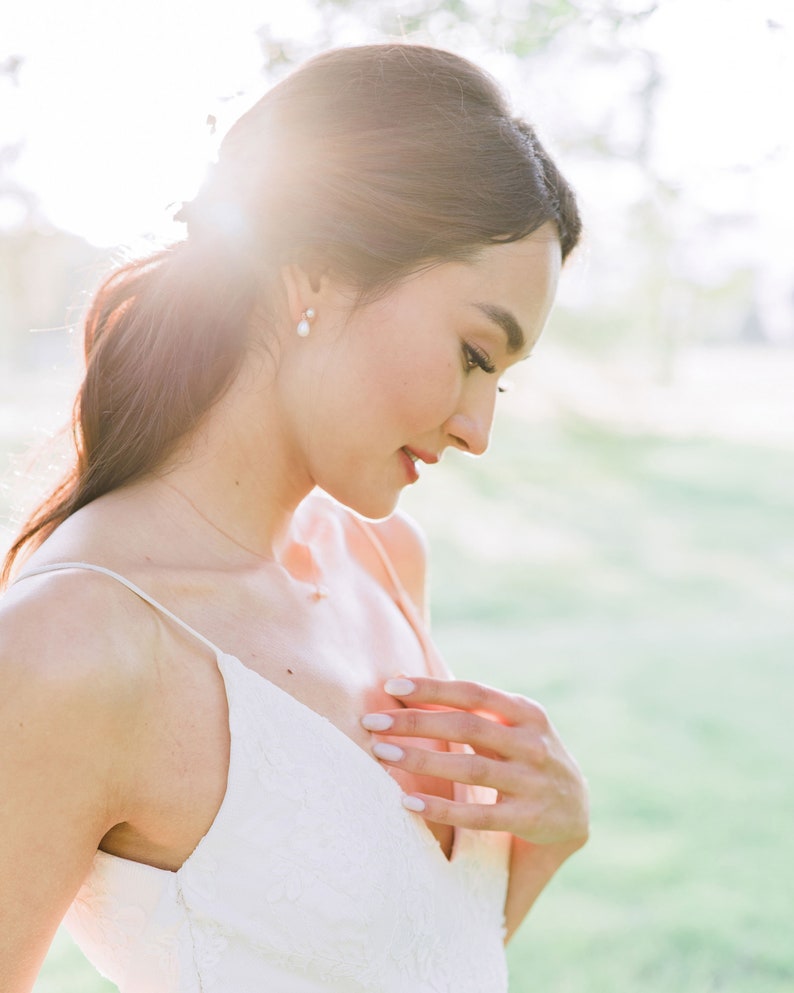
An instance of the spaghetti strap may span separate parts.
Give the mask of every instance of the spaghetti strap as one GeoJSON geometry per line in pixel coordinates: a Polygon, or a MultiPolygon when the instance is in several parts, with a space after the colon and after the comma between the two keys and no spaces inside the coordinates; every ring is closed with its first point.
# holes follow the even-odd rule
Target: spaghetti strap
{"type": "Polygon", "coordinates": [[[405,589],[386,549],[372,527],[357,515],[351,514],[352,518],[367,537],[371,545],[378,556],[392,584],[394,598],[416,635],[424,652],[431,675],[449,679],[451,673],[430,639],[427,626],[418,608],[405,589]]]}
{"type": "Polygon", "coordinates": [[[189,634],[202,643],[214,653],[217,659],[225,654],[221,649],[136,585],[121,575],[107,568],[95,564],[80,562],[64,562],[51,564],[31,569],[19,575],[14,581],[13,585],[25,579],[38,575],[72,569],[91,571],[105,575],[115,580],[175,623],[189,634]]]}
{"type": "Polygon", "coordinates": [[[410,599],[386,550],[373,528],[365,521],[356,515],[352,513],[350,516],[364,533],[378,556],[394,588],[394,592],[398,600],[410,599]]]}

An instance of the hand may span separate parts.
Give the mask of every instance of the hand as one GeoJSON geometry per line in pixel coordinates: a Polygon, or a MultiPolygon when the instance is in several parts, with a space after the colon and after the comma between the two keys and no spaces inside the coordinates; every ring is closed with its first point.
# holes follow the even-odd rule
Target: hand
{"type": "Polygon", "coordinates": [[[393,745],[381,748],[377,742],[372,751],[385,763],[414,773],[497,790],[495,803],[462,803],[427,794],[412,794],[404,798],[405,805],[431,821],[475,829],[506,831],[533,844],[581,846],[588,836],[588,791],[575,759],[568,753],[542,707],[532,700],[469,681],[422,678],[388,680],[384,690],[404,702],[404,707],[364,716],[361,724],[369,730],[396,736],[430,738],[466,744],[474,751],[454,752],[407,747],[398,758],[393,745]]]}

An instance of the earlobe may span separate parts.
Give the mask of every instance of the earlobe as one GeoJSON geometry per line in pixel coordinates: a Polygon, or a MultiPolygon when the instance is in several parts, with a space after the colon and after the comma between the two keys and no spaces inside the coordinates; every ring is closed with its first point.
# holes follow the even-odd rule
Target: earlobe
{"type": "Polygon", "coordinates": [[[290,262],[279,270],[287,304],[287,311],[293,327],[301,320],[307,309],[312,309],[317,313],[328,309],[328,305],[336,302],[337,289],[327,269],[323,269],[319,263],[305,266],[298,262],[290,262]]]}
{"type": "Polygon", "coordinates": [[[312,286],[312,280],[308,273],[296,263],[291,263],[281,267],[280,274],[286,297],[288,311],[291,322],[295,325],[299,322],[306,308],[313,299],[316,293],[312,286]]]}

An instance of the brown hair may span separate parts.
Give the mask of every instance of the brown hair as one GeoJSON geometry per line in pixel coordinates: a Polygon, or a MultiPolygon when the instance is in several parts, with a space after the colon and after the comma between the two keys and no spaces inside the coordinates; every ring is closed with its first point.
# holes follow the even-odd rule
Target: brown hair
{"type": "Polygon", "coordinates": [[[579,240],[580,222],[574,195],[526,122],[512,117],[500,90],[489,76],[468,61],[449,52],[414,45],[374,45],[335,50],[315,57],[274,87],[228,131],[215,166],[198,196],[176,216],[188,224],[188,239],[112,273],[97,292],[85,322],[86,375],[76,398],[72,426],[77,459],[66,477],[32,514],[6,557],[2,578],[6,581],[18,554],[39,544],[68,516],[98,497],[159,467],[230,385],[249,346],[251,315],[258,304],[267,315],[278,267],[289,261],[332,272],[370,298],[425,264],[472,259],[483,246],[519,240],[549,221],[557,226],[564,259],[579,240]]]}

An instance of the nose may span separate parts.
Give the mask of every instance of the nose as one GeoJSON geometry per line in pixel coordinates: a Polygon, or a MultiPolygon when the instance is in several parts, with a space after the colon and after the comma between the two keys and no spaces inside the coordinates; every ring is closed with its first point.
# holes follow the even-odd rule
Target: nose
{"type": "Polygon", "coordinates": [[[492,387],[488,383],[486,388],[479,390],[476,395],[472,395],[462,398],[458,408],[445,425],[446,434],[457,448],[476,456],[484,454],[488,448],[493,421],[496,392],[496,386],[492,387]]]}

